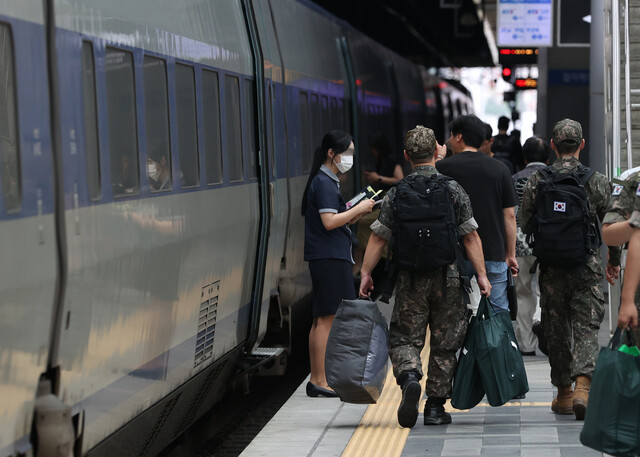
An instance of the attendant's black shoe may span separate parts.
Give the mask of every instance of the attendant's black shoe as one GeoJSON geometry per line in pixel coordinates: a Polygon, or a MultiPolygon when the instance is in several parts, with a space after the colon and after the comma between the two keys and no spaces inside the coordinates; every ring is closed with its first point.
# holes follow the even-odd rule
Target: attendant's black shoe
{"type": "Polygon", "coordinates": [[[543,332],[542,323],[539,321],[533,324],[532,328],[532,332],[537,336],[538,340],[538,347],[542,353],[548,356],[548,351],[546,339],[543,332]]]}
{"type": "Polygon", "coordinates": [[[424,418],[424,425],[438,425],[449,424],[452,422],[450,414],[444,411],[444,406],[440,405],[427,404],[425,405],[424,418]]]}
{"type": "Polygon", "coordinates": [[[519,400],[524,399],[526,398],[526,394],[523,394],[515,396],[512,398],[515,400],[519,400]]]}
{"type": "Polygon", "coordinates": [[[312,397],[317,397],[321,396],[328,397],[338,397],[338,395],[335,391],[323,388],[308,382],[306,386],[306,392],[307,396],[312,397]]]}
{"type": "Polygon", "coordinates": [[[412,428],[416,423],[418,415],[419,403],[421,396],[421,388],[417,374],[411,372],[407,374],[402,383],[402,399],[397,412],[398,421],[401,426],[407,428],[412,428]]]}

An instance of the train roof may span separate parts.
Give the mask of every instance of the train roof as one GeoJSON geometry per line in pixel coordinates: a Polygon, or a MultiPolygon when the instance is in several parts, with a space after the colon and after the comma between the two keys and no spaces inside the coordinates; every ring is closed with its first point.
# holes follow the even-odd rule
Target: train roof
{"type": "MultiPolygon", "coordinates": [[[[473,0],[463,0],[443,2],[451,5],[456,4],[456,8],[440,6],[435,1],[433,6],[425,7],[425,3],[406,0],[381,0],[374,2],[367,0],[315,0],[317,9],[334,14],[373,39],[412,61],[430,67],[494,66],[497,53],[491,25],[487,27],[485,23],[490,12],[481,4],[473,0]]],[[[312,3],[308,0],[297,0],[307,4],[312,3]]]]}

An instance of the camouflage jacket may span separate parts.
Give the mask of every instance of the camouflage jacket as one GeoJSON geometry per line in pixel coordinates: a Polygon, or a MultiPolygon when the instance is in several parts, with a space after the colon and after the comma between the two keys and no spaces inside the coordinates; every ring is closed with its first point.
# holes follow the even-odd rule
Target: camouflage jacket
{"type": "Polygon", "coordinates": [[[603,224],[611,224],[628,220],[634,210],[640,210],[640,170],[629,175],[625,181],[620,181],[614,180],[614,184],[613,189],[606,214],[603,220],[603,224]]]}
{"type": "MultiPolygon", "coordinates": [[[[595,223],[597,218],[603,220],[609,203],[611,192],[611,184],[603,174],[595,172],[585,185],[586,192],[590,207],[591,222],[595,223]]],[[[528,180],[523,191],[522,203],[519,210],[518,217],[523,231],[526,235],[532,232],[531,224],[535,210],[535,202],[541,175],[537,170],[528,180]]],[[[559,159],[550,166],[560,173],[564,173],[576,170],[580,163],[578,159],[572,157],[559,159]]],[[[587,266],[596,273],[603,274],[600,250],[587,260],[587,266]]],[[[619,265],[621,251],[619,247],[609,247],[609,262],[613,265],[619,265]]]]}
{"type": "Polygon", "coordinates": [[[531,162],[524,169],[512,176],[517,197],[518,197],[518,204],[515,209],[517,222],[516,245],[516,256],[518,257],[531,256],[533,253],[531,248],[526,241],[526,236],[522,231],[520,222],[518,218],[518,210],[522,201],[523,189],[530,176],[536,171],[547,166],[541,162],[531,162]]]}
{"type": "MultiPolygon", "coordinates": [[[[451,191],[458,230],[460,236],[466,235],[477,229],[478,225],[474,218],[470,199],[462,187],[455,180],[450,180],[448,184],[451,191]]],[[[387,193],[382,202],[379,218],[370,226],[372,231],[385,240],[389,240],[393,233],[395,226],[394,206],[396,194],[396,187],[394,186],[387,193]]],[[[428,165],[421,165],[414,168],[410,176],[414,174],[419,174],[428,177],[438,174],[435,167],[428,165]]],[[[458,274],[457,266],[453,263],[449,268],[448,276],[457,278],[458,274]]]]}

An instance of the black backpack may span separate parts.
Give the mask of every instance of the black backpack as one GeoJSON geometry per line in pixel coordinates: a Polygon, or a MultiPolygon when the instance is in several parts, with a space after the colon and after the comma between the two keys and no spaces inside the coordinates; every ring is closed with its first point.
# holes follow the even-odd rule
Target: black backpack
{"type": "Polygon", "coordinates": [[[580,165],[577,170],[564,173],[559,173],[549,166],[539,171],[543,177],[538,184],[534,215],[532,221],[532,232],[527,238],[527,242],[533,249],[533,254],[542,265],[569,267],[586,264],[587,259],[596,252],[601,243],[600,230],[591,220],[590,208],[585,187],[586,183],[595,171],[580,165]]]}
{"type": "Polygon", "coordinates": [[[395,228],[392,240],[393,261],[400,270],[418,271],[435,269],[456,262],[456,249],[458,242],[458,233],[451,192],[447,183],[452,179],[439,174],[428,177],[415,174],[408,176],[397,183],[394,211],[395,221],[395,228]]]}

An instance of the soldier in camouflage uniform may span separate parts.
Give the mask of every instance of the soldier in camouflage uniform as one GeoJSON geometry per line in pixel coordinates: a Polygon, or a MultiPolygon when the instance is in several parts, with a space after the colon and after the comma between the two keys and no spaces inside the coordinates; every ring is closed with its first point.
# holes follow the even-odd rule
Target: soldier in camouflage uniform
{"type": "MultiPolygon", "coordinates": [[[[631,216],[635,212],[636,216],[635,220],[640,219],[640,175],[640,170],[636,171],[632,171],[624,180],[614,180],[614,186],[607,212],[603,220],[603,240],[610,245],[621,245],[629,241],[636,230],[631,216]]],[[[635,314],[637,323],[637,315],[640,309],[640,289],[633,291],[625,280],[623,295],[635,296],[633,299],[629,298],[626,302],[633,302],[637,308],[635,314]]],[[[624,299],[618,321],[618,326],[625,329],[629,323],[629,315],[633,313],[633,309],[625,310],[624,299]]],[[[640,328],[635,328],[636,340],[640,342],[640,328]]]]}
{"type": "MultiPolygon", "coordinates": [[[[589,257],[585,266],[564,267],[542,265],[539,278],[543,327],[544,334],[547,339],[552,384],[558,388],[558,394],[552,405],[552,410],[558,414],[575,414],[577,419],[583,419],[587,404],[591,378],[599,348],[597,338],[599,328],[604,316],[604,297],[601,284],[603,273],[601,255],[598,249],[596,254],[589,257]],[[572,383],[575,379],[576,389],[572,393],[572,383]]],[[[551,145],[559,158],[550,167],[559,174],[577,170],[579,165],[579,154],[585,145],[581,126],[576,120],[564,119],[553,126],[551,145]]],[[[604,217],[611,193],[611,186],[605,175],[595,172],[584,185],[591,212],[591,224],[604,217]]],[[[529,179],[525,186],[519,216],[524,233],[531,234],[539,183],[543,175],[537,170],[529,179]]],[[[619,270],[619,248],[609,248],[609,262],[607,266],[607,280],[612,283],[619,270]]]]}
{"type": "MultiPolygon", "coordinates": [[[[451,416],[444,411],[444,403],[451,393],[452,381],[456,366],[456,352],[462,344],[466,331],[467,323],[457,264],[452,264],[435,270],[416,272],[399,271],[396,286],[396,297],[390,325],[390,353],[395,377],[403,392],[403,398],[398,411],[398,421],[404,427],[413,427],[417,419],[421,388],[419,382],[423,375],[420,357],[425,341],[427,326],[431,329],[430,354],[426,387],[427,403],[425,409],[425,425],[437,425],[451,422],[451,416]],[[446,281],[446,291],[442,289],[446,281]]],[[[486,276],[481,242],[476,230],[477,224],[473,216],[470,200],[461,186],[451,179],[448,183],[451,192],[456,222],[469,258],[478,272],[478,282],[482,292],[488,296],[491,287],[486,276]]],[[[360,296],[366,296],[373,287],[371,272],[376,265],[387,242],[392,236],[395,225],[394,207],[396,187],[389,190],[382,203],[379,218],[371,225],[372,233],[367,246],[361,272],[360,296]]],[[[418,126],[406,134],[404,156],[411,163],[413,170],[410,176],[418,174],[428,177],[438,174],[434,166],[437,143],[433,131],[422,126],[418,126]]]]}

